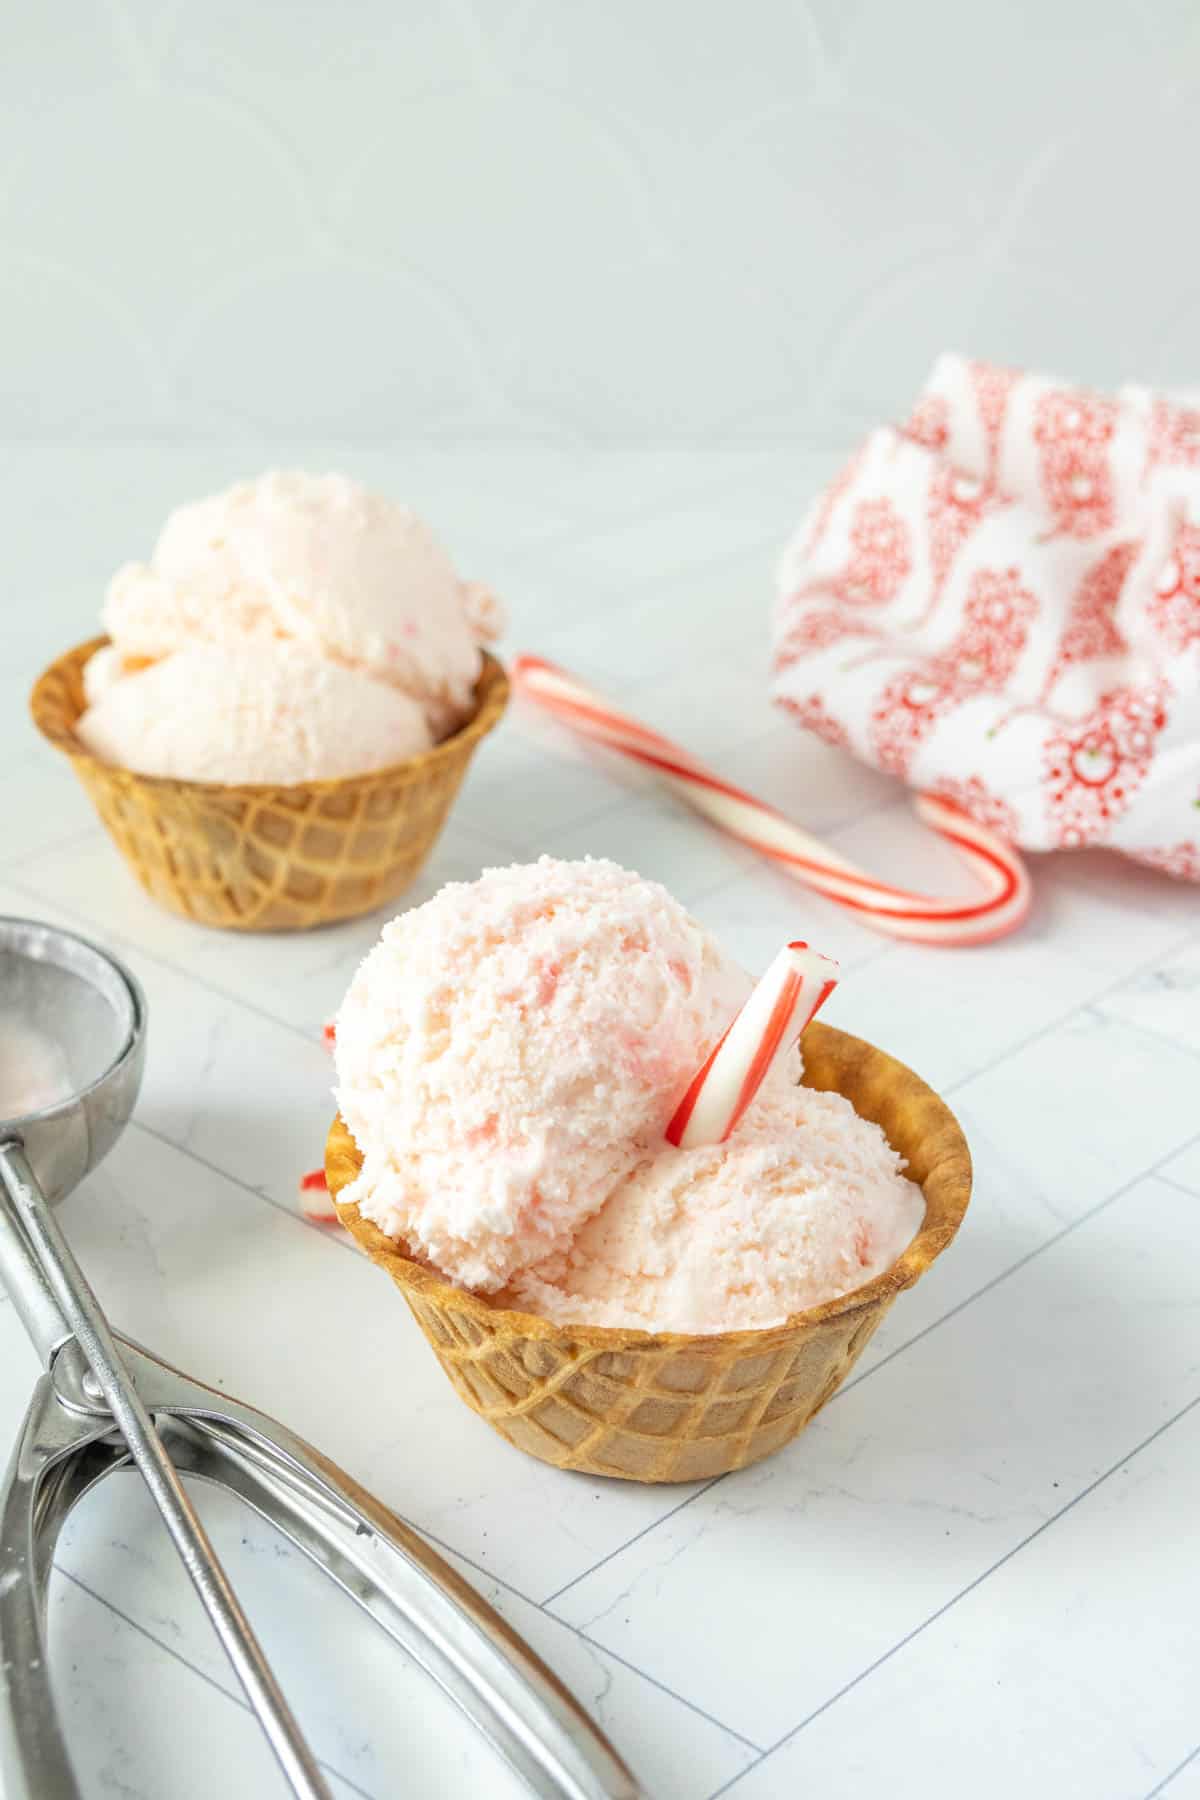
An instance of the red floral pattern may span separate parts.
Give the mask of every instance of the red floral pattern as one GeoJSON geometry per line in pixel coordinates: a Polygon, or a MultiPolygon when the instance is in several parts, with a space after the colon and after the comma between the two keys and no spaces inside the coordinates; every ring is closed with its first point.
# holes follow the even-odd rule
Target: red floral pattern
{"type": "Polygon", "coordinates": [[[1070,666],[1083,662],[1126,653],[1127,645],[1115,622],[1115,612],[1128,571],[1140,548],[1136,540],[1113,546],[1091,566],[1080,582],[1072,599],[1065,627],[1042,690],[1042,702],[1046,703],[1058,681],[1070,666]]]}
{"type": "Polygon", "coordinates": [[[997,484],[1002,436],[1010,397],[1019,377],[1017,371],[1002,366],[974,361],[967,366],[984,432],[986,460],[984,480],[989,487],[997,484]]]}
{"type": "Polygon", "coordinates": [[[1159,466],[1200,467],[1200,409],[1178,406],[1166,400],[1156,399],[1151,407],[1146,464],[1146,476],[1159,466]]]}
{"type": "Polygon", "coordinates": [[[1054,839],[1060,847],[1078,847],[1100,841],[1128,807],[1152,764],[1157,737],[1167,722],[1165,682],[1142,687],[1122,687],[1106,693],[1088,716],[1059,729],[1048,738],[1044,752],[1044,775],[1048,814],[1054,839]]]}
{"type": "Polygon", "coordinates": [[[1114,520],[1114,493],[1107,451],[1118,421],[1116,404],[1084,390],[1052,390],[1042,394],[1035,405],[1034,438],[1038,446],[1043,494],[1058,533],[1082,539],[1111,528],[1114,520]]]}
{"type": "Polygon", "coordinates": [[[1015,809],[1001,796],[994,793],[977,774],[963,779],[946,777],[935,782],[929,792],[958,806],[984,826],[994,830],[1015,842],[1019,831],[1019,820],[1015,809]]]}
{"type": "Polygon", "coordinates": [[[927,509],[931,579],[930,598],[922,618],[922,623],[930,615],[936,606],[956,556],[967,539],[977,528],[988,511],[994,510],[1000,499],[984,482],[951,467],[937,469],[931,481],[927,509]]]}
{"type": "Polygon", "coordinates": [[[1031,849],[1106,843],[1200,885],[1200,829],[1193,804],[1200,767],[1200,515],[1200,406],[1134,389],[1112,398],[952,355],[942,360],[904,427],[870,437],[810,514],[784,561],[788,574],[775,615],[775,694],[797,723],[909,780],[917,780],[1031,849]],[[1170,750],[1163,750],[1167,711],[1171,714],[1170,750]]]}
{"type": "Polygon", "coordinates": [[[780,697],[780,704],[801,727],[817,735],[830,745],[839,748],[850,748],[849,736],[842,724],[829,713],[819,695],[814,693],[803,699],[787,696],[780,697]]]}
{"type": "Polygon", "coordinates": [[[773,660],[775,673],[781,673],[806,657],[846,637],[879,637],[878,629],[859,614],[834,607],[805,612],[789,629],[779,644],[773,660]]]}
{"type": "Polygon", "coordinates": [[[823,648],[845,636],[877,635],[874,626],[862,624],[853,609],[883,606],[896,597],[912,569],[910,530],[886,497],[859,500],[852,514],[849,527],[850,549],[848,559],[841,569],[812,579],[788,598],[782,616],[799,611],[800,617],[785,625],[774,665],[777,672],[790,666],[804,655],[823,648]],[[837,604],[806,612],[802,609],[816,597],[830,598],[837,604]]]}
{"type": "Polygon", "coordinates": [[[880,768],[905,776],[917,749],[942,716],[976,695],[1000,691],[1010,678],[1024,648],[1030,623],[1039,609],[1035,597],[1021,585],[1018,570],[995,571],[977,570],[965,603],[963,625],[957,637],[944,650],[915,663],[887,683],[873,709],[871,725],[872,746],[880,768]]]}
{"type": "Polygon", "coordinates": [[[944,450],[949,438],[949,409],[946,399],[938,394],[925,394],[919,398],[908,420],[900,429],[902,435],[925,448],[935,451],[944,450]]]}
{"type": "Polygon", "coordinates": [[[853,454],[826,489],[814,513],[812,526],[804,544],[803,555],[810,556],[822,541],[828,529],[836,506],[856,480],[866,451],[860,449],[853,454]]]}
{"type": "Polygon", "coordinates": [[[1160,573],[1155,592],[1148,606],[1149,620],[1170,650],[1181,653],[1200,640],[1200,527],[1181,519],[1177,527],[1172,553],[1160,573]]]}
{"type": "Polygon", "coordinates": [[[844,604],[880,606],[894,599],[911,571],[911,547],[908,527],[887,498],[861,500],[854,510],[850,525],[851,554],[843,571],[830,582],[821,584],[830,588],[844,604]]]}

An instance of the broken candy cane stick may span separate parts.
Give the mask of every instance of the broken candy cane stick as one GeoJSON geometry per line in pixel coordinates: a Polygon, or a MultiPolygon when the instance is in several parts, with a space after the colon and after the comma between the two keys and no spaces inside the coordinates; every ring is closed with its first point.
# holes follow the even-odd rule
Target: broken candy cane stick
{"type": "Polygon", "coordinates": [[[302,1210],[306,1218],[315,1223],[332,1224],[340,1222],[330,1199],[324,1170],[317,1168],[302,1174],[299,1185],[302,1210]]]}
{"type": "MultiPolygon", "coordinates": [[[[330,1199],[324,1169],[316,1168],[305,1173],[300,1177],[299,1188],[302,1210],[306,1218],[315,1223],[336,1224],[340,1222],[330,1199]]],[[[322,1028],[322,1040],[326,1048],[332,1051],[336,1040],[335,1021],[326,1021],[322,1028]]]]}
{"type": "Polygon", "coordinates": [[[578,732],[656,771],[677,795],[739,841],[760,852],[803,883],[851,912],[864,924],[899,939],[943,946],[979,944],[1006,934],[1024,921],[1031,901],[1031,884],[1023,861],[1012,845],[950,802],[927,793],[916,796],[917,815],[956,848],[984,885],[983,896],[969,900],[923,895],[876,880],[765,803],[723,779],[673,742],[608,704],[562,670],[538,657],[523,654],[515,659],[509,671],[517,690],[578,732]]]}
{"type": "Polygon", "coordinates": [[[666,1130],[667,1141],[683,1149],[724,1142],[733,1132],[778,1058],[796,1041],[838,983],[838,965],[799,941],[788,944],[776,957],[691,1083],[666,1130]]]}

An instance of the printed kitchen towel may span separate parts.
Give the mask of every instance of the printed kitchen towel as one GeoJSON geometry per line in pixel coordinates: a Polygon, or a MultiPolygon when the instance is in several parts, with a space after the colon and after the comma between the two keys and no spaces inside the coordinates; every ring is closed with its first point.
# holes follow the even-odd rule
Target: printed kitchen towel
{"type": "Polygon", "coordinates": [[[906,425],[875,430],[811,509],[782,557],[773,638],[773,697],[798,723],[917,787],[944,795],[1029,850],[1105,844],[1176,877],[1200,881],[1200,407],[1130,386],[1111,398],[1034,375],[949,355],[940,358],[906,425]]]}

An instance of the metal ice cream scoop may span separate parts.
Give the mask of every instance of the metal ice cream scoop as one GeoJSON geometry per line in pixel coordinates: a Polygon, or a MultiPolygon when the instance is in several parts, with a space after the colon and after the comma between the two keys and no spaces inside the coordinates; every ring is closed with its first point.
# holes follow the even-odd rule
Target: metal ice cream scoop
{"type": "Polygon", "coordinates": [[[112,1147],[129,1117],[140,1089],[147,1010],[139,985],[117,960],[75,935],[31,921],[0,917],[0,1275],[44,1363],[0,1495],[0,1761],[7,1800],[79,1800],[51,1693],[46,1654],[46,1594],[57,1536],[71,1509],[105,1474],[137,1465],[294,1793],[304,1800],[331,1800],[321,1774],[183,1486],[181,1473],[203,1478],[232,1491],[297,1545],[433,1677],[538,1796],[591,1800],[638,1800],[638,1783],[572,1696],[496,1614],[419,1537],[318,1452],[271,1418],[191,1379],[112,1330],[49,1207],[76,1186],[112,1147]]]}

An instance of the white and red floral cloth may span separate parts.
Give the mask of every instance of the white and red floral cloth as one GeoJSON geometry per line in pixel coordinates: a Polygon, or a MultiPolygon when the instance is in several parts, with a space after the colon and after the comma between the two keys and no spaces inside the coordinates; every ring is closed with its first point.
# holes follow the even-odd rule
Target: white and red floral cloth
{"type": "Polygon", "coordinates": [[[774,632],[773,697],[797,722],[916,786],[948,797],[1030,850],[1105,844],[1178,877],[1200,881],[1200,409],[1133,387],[1110,398],[1041,377],[947,355],[939,360],[907,424],[874,431],[811,510],[782,558],[774,632]]]}

